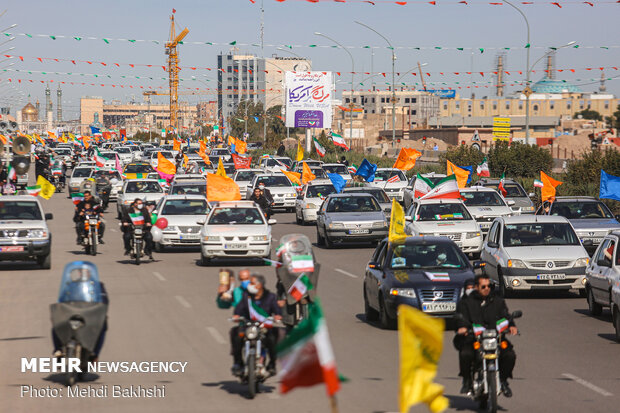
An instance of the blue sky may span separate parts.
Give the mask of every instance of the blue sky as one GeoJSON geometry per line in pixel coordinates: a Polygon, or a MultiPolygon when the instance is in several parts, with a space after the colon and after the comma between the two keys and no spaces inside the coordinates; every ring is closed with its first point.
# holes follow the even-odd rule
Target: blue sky
{"type": "MultiPolygon", "coordinates": [[[[8,31],[18,33],[81,36],[83,40],[18,36],[12,41],[0,46],[0,52],[15,46],[8,54],[24,56],[24,62],[16,59],[0,63],[0,71],[13,61],[7,69],[49,72],[45,75],[37,73],[0,72],[0,107],[10,103],[14,111],[27,103],[27,95],[44,100],[44,85],[39,80],[55,80],[52,87],[55,104],[56,83],[61,81],[124,85],[127,87],[62,85],[65,118],[77,117],[80,96],[102,96],[107,100],[142,101],[141,89],[129,89],[127,85],[160,87],[168,84],[161,66],[165,64],[164,45],[144,42],[89,40],[85,37],[166,40],[169,30],[169,15],[174,6],[178,26],[190,28],[186,42],[241,43],[259,43],[260,0],[253,4],[248,0],[123,1],[109,0],[102,2],[80,1],[4,0],[0,8],[8,10],[0,19],[0,30],[15,23],[19,26],[8,31]],[[154,64],[154,68],[55,62],[39,62],[36,57],[142,64],[154,64]],[[7,78],[22,79],[22,83],[7,83],[7,78]],[[52,72],[70,72],[74,75],[56,75],[52,72]],[[98,78],[78,74],[98,74],[98,78]],[[138,75],[143,79],[128,79],[138,75]]],[[[353,22],[358,20],[371,26],[389,38],[395,46],[473,48],[473,76],[452,74],[472,70],[472,51],[397,49],[396,72],[406,72],[419,62],[428,63],[422,71],[432,73],[429,82],[446,82],[435,87],[463,87],[458,93],[469,97],[471,81],[491,82],[489,74],[482,77],[476,72],[492,70],[498,51],[492,48],[513,47],[507,52],[506,70],[512,72],[506,82],[523,79],[515,71],[525,71],[525,25],[521,16],[507,5],[497,6],[472,2],[468,6],[451,3],[397,5],[393,4],[323,3],[265,0],[265,43],[287,45],[330,44],[327,40],[313,35],[317,31],[327,34],[345,45],[360,47],[351,50],[358,71],[370,72],[371,50],[360,48],[365,45],[380,46],[374,52],[374,72],[386,72],[388,78],[376,77],[377,87],[386,89],[391,73],[390,53],[381,37],[353,22]]],[[[532,63],[545,53],[545,47],[576,41],[581,47],[562,49],[557,55],[556,68],[573,68],[577,71],[560,73],[556,76],[582,85],[600,77],[600,70],[584,71],[586,67],[620,67],[620,45],[619,4],[597,3],[592,7],[576,2],[563,4],[561,9],[548,3],[522,6],[531,24],[532,63]]],[[[293,52],[313,60],[313,69],[350,72],[352,63],[344,51],[333,48],[292,47],[293,52]]],[[[180,45],[181,66],[216,67],[218,52],[227,51],[232,46],[180,45]]],[[[182,87],[216,88],[214,71],[183,69],[181,73],[182,87]],[[191,80],[191,75],[203,82],[191,80]]],[[[492,96],[493,90],[477,82],[476,96],[492,96]]],[[[619,79],[607,82],[608,91],[620,95],[619,79]]],[[[260,47],[239,46],[242,52],[261,54],[260,47]]],[[[291,54],[266,47],[264,56],[291,54]]],[[[400,81],[408,84],[419,82],[418,78],[408,74],[400,81]]],[[[342,76],[338,88],[349,87],[350,77],[342,76]]],[[[620,76],[620,70],[605,71],[607,77],[620,76]]],[[[596,90],[597,83],[582,86],[583,91],[596,90]]],[[[356,75],[355,83],[368,76],[356,75]]],[[[214,101],[215,95],[200,98],[214,101]]],[[[533,80],[540,78],[543,74],[533,74],[533,80]]],[[[366,90],[372,81],[365,81],[366,90]]],[[[199,97],[190,97],[193,104],[199,97]]],[[[0,44],[8,38],[3,35],[0,44]]]]}

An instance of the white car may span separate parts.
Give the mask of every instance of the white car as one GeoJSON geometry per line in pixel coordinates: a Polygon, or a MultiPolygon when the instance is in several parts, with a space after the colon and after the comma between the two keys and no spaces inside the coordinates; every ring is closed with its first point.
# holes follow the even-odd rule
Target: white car
{"type": "Polygon", "coordinates": [[[317,216],[317,212],[328,195],[336,192],[334,186],[330,183],[318,183],[314,181],[311,181],[303,187],[301,192],[298,196],[295,203],[296,223],[299,225],[307,225],[305,223],[316,222],[317,216]]]}
{"type": "Polygon", "coordinates": [[[170,246],[196,246],[200,245],[200,236],[201,226],[197,224],[197,221],[205,219],[209,211],[209,205],[204,195],[168,195],[160,200],[155,210],[157,214],[158,218],[166,218],[168,222],[168,226],[163,229],[163,236],[161,241],[155,244],[156,250],[160,251],[163,247],[170,246]]]}
{"type": "Polygon", "coordinates": [[[141,199],[145,202],[150,202],[157,203],[165,194],[163,189],[157,179],[131,179],[124,181],[123,187],[117,198],[117,209],[118,217],[121,218],[124,210],[128,208],[131,203],[137,198],[141,199]]]}
{"type": "Polygon", "coordinates": [[[251,182],[252,179],[256,174],[263,173],[263,170],[259,169],[239,169],[234,173],[233,179],[239,187],[241,195],[243,199],[247,199],[247,190],[248,186],[251,182]]]}
{"type": "Polygon", "coordinates": [[[509,217],[501,217],[494,220],[482,249],[481,258],[485,263],[484,271],[499,287],[499,293],[505,295],[509,291],[540,289],[567,290],[571,289],[584,290],[586,281],[585,275],[589,257],[574,229],[566,218],[559,216],[541,216],[524,215],[509,217]]]}
{"type": "Polygon", "coordinates": [[[216,202],[212,204],[212,209],[204,222],[197,221],[204,224],[200,233],[201,245],[201,265],[208,265],[212,259],[217,257],[226,258],[269,258],[271,254],[271,225],[277,222],[273,219],[267,221],[261,210],[254,202],[246,201],[228,201],[226,202],[216,202]]]}
{"type": "MultiPolygon", "coordinates": [[[[158,162],[158,152],[154,151],[155,152],[151,152],[150,163],[153,168],[157,168],[158,162]]],[[[161,150],[163,151],[159,151],[162,155],[165,158],[174,164],[175,164],[174,154],[170,151],[165,151],[161,150]]]]}
{"type": "Polygon", "coordinates": [[[508,217],[516,214],[511,208],[515,201],[506,201],[494,188],[480,187],[461,188],[460,193],[468,210],[479,224],[483,235],[487,234],[493,220],[498,217],[508,217]]]}
{"type": "MultiPolygon", "coordinates": [[[[613,312],[612,301],[612,291],[614,287],[620,287],[620,251],[618,248],[620,241],[620,231],[613,231],[603,238],[594,254],[590,263],[586,270],[586,296],[590,313],[595,316],[600,315],[603,307],[609,307],[613,312]]],[[[614,322],[617,315],[614,314],[614,322]]]]}
{"type": "Polygon", "coordinates": [[[123,166],[128,164],[134,161],[134,154],[130,148],[126,146],[121,146],[116,148],[115,147],[115,152],[118,154],[120,161],[123,166]]]}
{"type": "Polygon", "coordinates": [[[232,156],[230,150],[227,148],[214,148],[209,155],[212,156],[217,156],[222,158],[222,162],[231,162],[232,160],[232,156]]]}
{"type": "Polygon", "coordinates": [[[107,158],[106,159],[104,163],[103,168],[107,168],[114,169],[116,168],[116,159],[117,153],[115,152],[109,151],[111,152],[100,152],[100,154],[103,158],[107,158]]]}
{"type": "Polygon", "coordinates": [[[405,232],[411,235],[434,236],[442,236],[451,239],[464,253],[475,255],[479,254],[482,248],[483,239],[479,225],[469,212],[461,200],[455,199],[432,199],[424,200],[416,199],[407,212],[405,218],[407,222],[405,232]]]}
{"type": "Polygon", "coordinates": [[[79,192],[80,185],[84,180],[89,178],[94,168],[89,166],[87,167],[79,166],[74,168],[68,181],[69,193],[69,197],[72,193],[79,192]]]}
{"type": "Polygon", "coordinates": [[[51,269],[51,234],[45,221],[53,219],[52,213],[44,214],[38,199],[28,195],[23,196],[3,196],[0,205],[0,261],[18,261],[35,260],[44,269],[51,269]]]}
{"type": "Polygon", "coordinates": [[[269,190],[273,198],[274,204],[273,208],[284,208],[290,212],[294,211],[297,193],[290,180],[283,174],[270,174],[262,173],[254,176],[251,181],[246,190],[246,199],[250,199],[254,188],[258,187],[259,183],[265,183],[265,188],[269,190]]]}
{"type": "Polygon", "coordinates": [[[335,173],[339,175],[346,181],[352,179],[350,172],[346,166],[342,164],[336,163],[326,163],[322,165],[322,167],[326,173],[335,173]]]}
{"type": "Polygon", "coordinates": [[[384,190],[390,199],[395,199],[399,202],[403,201],[405,187],[406,189],[408,185],[406,175],[401,170],[393,168],[378,168],[375,174],[375,179],[371,184],[375,186],[380,187],[384,190]]]}
{"type": "Polygon", "coordinates": [[[290,158],[284,157],[279,157],[274,157],[262,158],[259,164],[259,168],[264,171],[271,172],[280,172],[284,168],[288,170],[292,167],[292,162],[290,158]]]}

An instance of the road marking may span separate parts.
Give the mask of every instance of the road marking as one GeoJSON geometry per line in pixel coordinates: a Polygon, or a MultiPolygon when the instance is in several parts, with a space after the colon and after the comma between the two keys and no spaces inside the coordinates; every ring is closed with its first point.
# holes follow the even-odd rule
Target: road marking
{"type": "Polygon", "coordinates": [[[220,344],[226,344],[227,342],[225,339],[216,328],[211,326],[207,326],[206,328],[209,333],[211,334],[215,341],[219,343],[220,344]]]}
{"type": "Polygon", "coordinates": [[[191,306],[191,304],[185,300],[182,296],[179,295],[175,296],[175,297],[180,304],[186,308],[190,308],[191,306]]]}
{"type": "Polygon", "coordinates": [[[153,272],[153,275],[161,281],[166,281],[166,280],[163,275],[162,275],[158,272],[153,272]]]}
{"type": "Polygon", "coordinates": [[[113,228],[109,229],[113,232],[119,232],[115,229],[113,228]]]}
{"type": "Polygon", "coordinates": [[[606,397],[613,396],[613,394],[587,381],[571,374],[565,373],[564,372],[563,376],[570,379],[583,386],[601,395],[606,397]]]}
{"type": "Polygon", "coordinates": [[[352,278],[358,278],[358,276],[354,274],[348,272],[341,269],[336,268],[335,271],[336,271],[340,273],[348,276],[352,278]]]}
{"type": "Polygon", "coordinates": [[[278,238],[272,237],[272,240],[277,242],[278,240],[278,238]]]}

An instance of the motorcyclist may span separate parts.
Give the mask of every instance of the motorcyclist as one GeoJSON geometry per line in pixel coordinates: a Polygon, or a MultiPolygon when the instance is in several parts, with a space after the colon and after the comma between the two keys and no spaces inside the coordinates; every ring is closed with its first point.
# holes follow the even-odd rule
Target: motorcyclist
{"type": "Polygon", "coordinates": [[[272,209],[275,204],[275,203],[274,199],[269,189],[267,189],[263,181],[258,184],[258,187],[263,195],[266,199],[269,204],[267,211],[268,219],[272,214],[272,209]]]}
{"type": "Polygon", "coordinates": [[[99,173],[96,175],[95,182],[98,194],[102,194],[101,195],[102,206],[104,210],[108,207],[110,194],[112,187],[111,181],[110,181],[108,173],[105,171],[100,171],[104,173],[99,173]]]}
{"type": "Polygon", "coordinates": [[[247,287],[250,283],[250,271],[247,269],[243,269],[238,272],[239,285],[230,291],[225,289],[225,286],[220,286],[218,289],[218,295],[216,301],[219,308],[227,309],[231,307],[235,308],[241,300],[243,295],[246,291],[247,287]]]}
{"type": "Polygon", "coordinates": [[[42,147],[38,147],[35,151],[35,172],[37,180],[40,175],[44,175],[46,170],[48,170],[50,165],[50,159],[48,155],[47,155],[42,147]]]}
{"type": "Polygon", "coordinates": [[[261,209],[267,218],[269,219],[271,212],[270,203],[266,198],[258,187],[254,189],[253,193],[250,198],[250,201],[254,201],[261,209]]]}
{"type": "MultiPolygon", "coordinates": [[[[251,320],[250,311],[250,305],[254,305],[259,307],[267,314],[277,320],[281,320],[281,310],[277,303],[276,295],[265,288],[265,276],[258,274],[252,274],[247,290],[243,295],[240,301],[235,308],[233,318],[238,320],[241,316],[247,320],[251,320]]],[[[244,327],[235,327],[231,335],[234,363],[232,369],[234,375],[239,375],[243,370],[243,366],[242,349],[243,343],[242,339],[239,335],[239,329],[244,327]]],[[[278,333],[277,328],[272,328],[268,332],[263,343],[266,347],[269,355],[269,362],[267,366],[267,371],[273,376],[276,371],[276,348],[278,333]]]]}
{"type": "Polygon", "coordinates": [[[144,229],[143,233],[144,247],[144,253],[148,255],[149,259],[153,260],[152,254],[153,246],[152,236],[150,230],[152,227],[151,216],[144,204],[143,200],[139,198],[136,198],[126,211],[123,212],[121,220],[121,229],[123,233],[124,249],[124,255],[129,255],[131,252],[131,241],[133,233],[133,223],[130,214],[141,214],[144,219],[144,229]]]}
{"type": "MultiPolygon", "coordinates": [[[[79,202],[76,206],[73,220],[76,224],[76,231],[77,239],[76,243],[80,246],[84,233],[84,227],[85,211],[87,204],[90,208],[89,211],[94,212],[101,218],[103,212],[100,207],[100,201],[92,195],[90,191],[84,191],[84,200],[79,202]]],[[[103,240],[105,229],[105,222],[101,219],[98,232],[100,244],[106,244],[103,240]]]]}
{"type": "MultiPolygon", "coordinates": [[[[462,347],[459,353],[460,374],[463,378],[462,395],[472,391],[471,373],[475,357],[475,353],[473,347],[474,339],[472,334],[468,333],[468,329],[472,329],[472,325],[476,324],[488,329],[496,329],[496,322],[504,318],[509,321],[509,331],[510,335],[516,335],[518,331],[510,315],[504,299],[491,292],[491,283],[488,275],[483,274],[475,276],[475,290],[465,299],[457,310],[461,317],[457,317],[457,334],[465,336],[462,347]]],[[[501,390],[506,397],[511,397],[512,393],[507,380],[512,377],[512,372],[517,358],[512,345],[509,341],[507,348],[500,349],[499,362],[499,370],[501,386],[501,390]]]]}

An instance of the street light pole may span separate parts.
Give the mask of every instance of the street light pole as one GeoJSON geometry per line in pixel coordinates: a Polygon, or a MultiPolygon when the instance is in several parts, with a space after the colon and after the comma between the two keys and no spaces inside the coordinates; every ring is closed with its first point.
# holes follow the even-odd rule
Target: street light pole
{"type": "Polygon", "coordinates": [[[395,145],[395,131],[396,117],[395,108],[396,104],[395,81],[395,59],[396,61],[395,49],[392,45],[390,41],[383,35],[371,27],[365,24],[358,21],[354,22],[362,26],[363,26],[372,31],[381,37],[387,42],[392,53],[392,108],[392,149],[395,145]]]}
{"type": "MultiPolygon", "coordinates": [[[[354,71],[355,73],[354,59],[351,53],[342,45],[338,42],[332,38],[319,32],[315,32],[315,36],[316,35],[326,38],[336,44],[348,54],[351,60],[352,65],[351,74],[351,89],[349,111],[350,109],[350,139],[349,148],[353,147],[353,110],[354,106],[353,101],[353,96],[355,88],[354,87],[354,71]]],[[[363,107],[363,102],[361,102],[361,103],[363,107]]]]}

